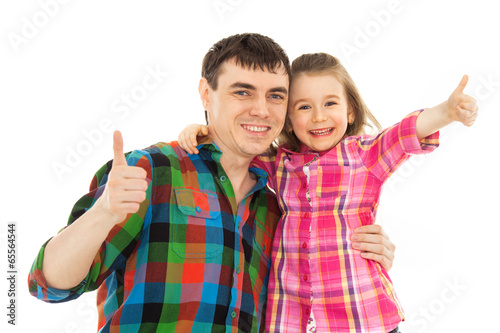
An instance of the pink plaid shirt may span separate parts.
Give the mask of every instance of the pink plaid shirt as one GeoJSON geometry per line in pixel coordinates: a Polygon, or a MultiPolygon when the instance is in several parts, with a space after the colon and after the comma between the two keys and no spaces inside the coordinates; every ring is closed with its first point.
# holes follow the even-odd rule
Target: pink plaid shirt
{"type": "Polygon", "coordinates": [[[399,123],[374,136],[355,136],[346,138],[329,151],[320,153],[308,150],[306,146],[298,153],[280,147],[276,156],[261,156],[253,161],[270,174],[269,184],[276,192],[283,215],[277,227],[272,250],[272,263],[268,289],[266,332],[305,332],[308,320],[313,312],[318,332],[388,332],[398,326],[404,315],[387,272],[374,261],[364,259],[352,248],[350,238],[353,229],[362,225],[373,224],[383,183],[412,154],[419,154],[433,151],[438,145],[439,132],[419,141],[416,135],[415,123],[420,110],[409,115],[399,123]]]}

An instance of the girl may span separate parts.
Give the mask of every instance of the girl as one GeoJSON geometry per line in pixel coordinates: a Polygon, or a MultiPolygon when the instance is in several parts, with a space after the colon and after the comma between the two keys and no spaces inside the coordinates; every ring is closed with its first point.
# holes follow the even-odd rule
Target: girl
{"type": "MultiPolygon", "coordinates": [[[[255,158],[254,163],[269,173],[269,186],[275,190],[283,214],[275,234],[268,291],[266,330],[272,332],[395,332],[404,315],[387,272],[376,262],[364,259],[352,246],[351,237],[353,230],[362,225],[373,224],[377,209],[382,185],[395,170],[413,154],[432,152],[438,145],[438,130],[454,121],[459,121],[469,127],[475,122],[478,108],[475,99],[462,93],[469,79],[465,75],[457,88],[446,101],[435,107],[411,113],[399,123],[374,136],[362,134],[369,121],[378,127],[378,123],[365,105],[353,81],[345,69],[335,57],[322,53],[303,55],[293,61],[287,119],[275,152],[255,158]]],[[[204,126],[196,125],[187,129],[179,137],[179,144],[189,151],[196,151],[191,142],[196,134],[207,133],[204,126]]]]}

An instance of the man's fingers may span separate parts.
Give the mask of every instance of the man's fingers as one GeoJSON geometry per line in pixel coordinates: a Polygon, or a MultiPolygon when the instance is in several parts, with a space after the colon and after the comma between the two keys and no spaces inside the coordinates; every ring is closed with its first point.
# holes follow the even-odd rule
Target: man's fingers
{"type": "Polygon", "coordinates": [[[354,232],[356,234],[377,234],[382,236],[387,239],[389,239],[388,235],[385,232],[381,226],[377,224],[373,224],[371,225],[367,225],[361,226],[355,229],[354,232]]]}
{"type": "Polygon", "coordinates": [[[114,154],[113,167],[118,166],[127,165],[126,159],[124,154],[123,151],[123,140],[121,132],[117,130],[117,131],[114,132],[113,137],[113,148],[114,154]]]}
{"type": "Polygon", "coordinates": [[[382,255],[378,255],[373,253],[366,252],[362,252],[360,255],[365,259],[372,260],[378,263],[387,271],[389,271],[392,267],[392,265],[393,261],[382,255]]]}
{"type": "Polygon", "coordinates": [[[136,191],[122,191],[115,194],[110,195],[110,199],[114,204],[116,208],[119,208],[125,204],[132,203],[137,203],[139,204],[143,202],[146,198],[146,193],[147,192],[138,190],[136,191]]]}
{"type": "Polygon", "coordinates": [[[143,168],[135,166],[128,166],[128,165],[124,168],[114,168],[113,171],[114,179],[140,179],[145,180],[147,177],[147,173],[143,168]]]}
{"type": "Polygon", "coordinates": [[[389,258],[393,256],[392,255],[386,245],[379,242],[375,242],[373,243],[365,241],[356,241],[352,243],[353,249],[361,251],[368,252],[380,255],[383,255],[389,258]]]}
{"type": "MultiPolygon", "coordinates": [[[[108,181],[109,186],[115,190],[132,191],[146,191],[148,187],[148,182],[144,178],[140,177],[133,177],[128,179],[124,178],[117,178],[119,179],[113,178],[108,181]]],[[[136,173],[139,175],[139,172],[136,173]]]]}

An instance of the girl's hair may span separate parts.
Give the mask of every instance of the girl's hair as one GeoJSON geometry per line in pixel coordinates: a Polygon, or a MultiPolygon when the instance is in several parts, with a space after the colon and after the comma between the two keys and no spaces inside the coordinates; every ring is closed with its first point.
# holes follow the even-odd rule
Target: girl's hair
{"type": "MultiPolygon", "coordinates": [[[[375,128],[379,131],[382,129],[379,123],[367,107],[351,77],[337,58],[325,53],[313,53],[309,54],[304,54],[300,56],[293,61],[291,66],[290,85],[292,85],[294,80],[302,75],[313,74],[331,74],[335,76],[343,86],[348,105],[348,111],[353,111],[355,115],[355,119],[353,123],[348,125],[345,135],[350,136],[364,134],[366,127],[375,128]]],[[[285,144],[291,151],[298,151],[300,147],[300,141],[291,129],[292,125],[287,115],[284,127],[276,142],[279,145],[285,144]]]]}

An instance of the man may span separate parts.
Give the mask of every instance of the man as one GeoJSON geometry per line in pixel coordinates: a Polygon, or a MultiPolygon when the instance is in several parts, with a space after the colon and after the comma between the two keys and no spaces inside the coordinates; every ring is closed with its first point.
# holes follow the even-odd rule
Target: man
{"type": "MultiPolygon", "coordinates": [[[[199,155],[188,155],[175,143],[161,143],[123,155],[123,142],[120,132],[114,133],[114,160],[107,163],[96,173],[88,193],[75,204],[67,227],[43,246],[30,272],[29,287],[32,295],[49,302],[68,301],[87,291],[98,289],[99,331],[104,332],[154,332],[204,332],[263,331],[271,244],[280,213],[274,195],[266,188],[267,174],[258,168],[248,168],[253,157],[264,152],[282,129],[287,109],[289,60],[282,48],[268,37],[255,34],[243,34],[229,37],[216,43],[204,57],[199,90],[209,121],[209,135],[198,147],[199,155]]],[[[390,269],[394,248],[379,228],[372,226],[358,236],[363,243],[360,249],[372,252],[373,258],[390,269]]]]}

